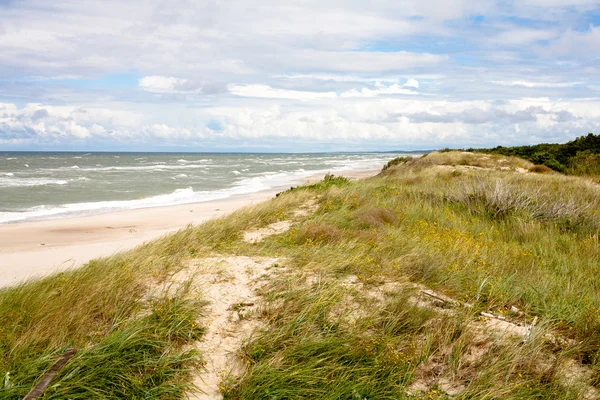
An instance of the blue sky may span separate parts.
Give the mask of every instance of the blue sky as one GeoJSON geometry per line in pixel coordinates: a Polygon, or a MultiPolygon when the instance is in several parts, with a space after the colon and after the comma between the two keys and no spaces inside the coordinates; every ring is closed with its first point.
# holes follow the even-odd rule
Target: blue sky
{"type": "Polygon", "coordinates": [[[590,132],[600,132],[600,8],[596,0],[525,0],[515,1],[469,0],[339,1],[195,1],[183,0],[113,1],[57,0],[50,3],[40,0],[0,1],[0,150],[62,150],[302,151],[424,149],[446,147],[473,147],[567,141],[590,132]]]}

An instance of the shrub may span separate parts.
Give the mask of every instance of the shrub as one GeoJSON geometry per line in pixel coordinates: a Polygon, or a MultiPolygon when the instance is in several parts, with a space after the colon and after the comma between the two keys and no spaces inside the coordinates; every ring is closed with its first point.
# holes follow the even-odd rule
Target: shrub
{"type": "Polygon", "coordinates": [[[299,230],[296,236],[297,242],[302,244],[307,243],[330,243],[339,241],[342,236],[342,234],[339,229],[335,226],[323,223],[310,223],[299,230]]]}
{"type": "Polygon", "coordinates": [[[397,157],[389,161],[382,169],[382,171],[384,171],[393,166],[405,163],[409,161],[413,160],[413,157],[408,156],[405,156],[401,157],[397,157]]]}
{"type": "Polygon", "coordinates": [[[390,209],[386,208],[370,208],[364,209],[356,213],[355,219],[359,226],[365,228],[374,227],[378,227],[384,225],[392,225],[394,226],[398,224],[399,220],[394,211],[390,209]]]}
{"type": "Polygon", "coordinates": [[[589,150],[578,152],[574,157],[570,159],[569,166],[567,170],[568,174],[581,175],[600,175],[600,154],[595,154],[589,150]]]}
{"type": "Polygon", "coordinates": [[[531,209],[533,204],[533,200],[522,192],[511,187],[503,181],[499,180],[492,182],[481,180],[476,180],[468,184],[462,185],[457,192],[449,196],[449,200],[452,202],[463,204],[474,214],[484,214],[488,215],[494,219],[500,219],[512,212],[518,212],[531,209]]]}
{"type": "Polygon", "coordinates": [[[579,202],[563,193],[558,193],[558,196],[550,195],[539,190],[532,190],[524,191],[516,185],[500,180],[493,182],[481,180],[475,180],[467,184],[462,185],[454,194],[448,196],[447,200],[456,203],[465,205],[471,214],[487,215],[493,219],[501,219],[512,213],[518,213],[539,221],[552,221],[572,228],[585,223],[595,226],[595,220],[587,215],[591,205],[579,202]]]}
{"type": "Polygon", "coordinates": [[[529,168],[529,172],[536,173],[544,174],[554,172],[552,169],[544,165],[535,165],[529,168]]]}

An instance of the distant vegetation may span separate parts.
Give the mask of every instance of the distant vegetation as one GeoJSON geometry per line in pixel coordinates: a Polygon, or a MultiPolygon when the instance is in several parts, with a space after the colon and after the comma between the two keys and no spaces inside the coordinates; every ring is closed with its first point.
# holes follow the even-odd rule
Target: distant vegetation
{"type": "Polygon", "coordinates": [[[569,142],[562,144],[541,144],[526,146],[505,147],[501,146],[487,149],[468,149],[472,151],[499,154],[507,156],[515,156],[523,158],[539,165],[544,165],[556,171],[568,174],[577,175],[600,175],[600,136],[590,133],[586,136],[583,136],[569,142]]]}

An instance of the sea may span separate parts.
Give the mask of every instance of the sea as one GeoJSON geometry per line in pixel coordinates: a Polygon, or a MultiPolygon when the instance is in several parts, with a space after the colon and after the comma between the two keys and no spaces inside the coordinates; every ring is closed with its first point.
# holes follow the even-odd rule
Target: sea
{"type": "Polygon", "coordinates": [[[390,159],[407,153],[357,153],[299,154],[150,153],[0,152],[0,224],[15,223],[82,216],[126,210],[201,202],[227,198],[274,188],[284,188],[302,183],[306,178],[315,174],[329,172],[335,174],[341,171],[380,168],[390,159]]]}

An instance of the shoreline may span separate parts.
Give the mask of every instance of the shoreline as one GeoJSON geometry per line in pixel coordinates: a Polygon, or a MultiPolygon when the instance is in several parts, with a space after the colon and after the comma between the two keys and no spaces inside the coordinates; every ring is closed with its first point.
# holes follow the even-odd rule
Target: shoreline
{"type": "MultiPolygon", "coordinates": [[[[144,243],[181,229],[190,224],[196,225],[211,219],[226,215],[240,208],[259,203],[273,197],[276,193],[289,188],[288,184],[258,192],[232,196],[224,199],[178,205],[144,208],[107,213],[88,216],[0,225],[0,288],[11,286],[30,279],[38,278],[68,269],[79,267],[92,259],[109,256],[116,253],[129,250],[144,243]]],[[[338,171],[334,174],[345,176],[352,179],[360,179],[375,175],[380,169],[338,171]]],[[[319,173],[303,179],[299,184],[321,180],[326,173],[319,173]]]]}

